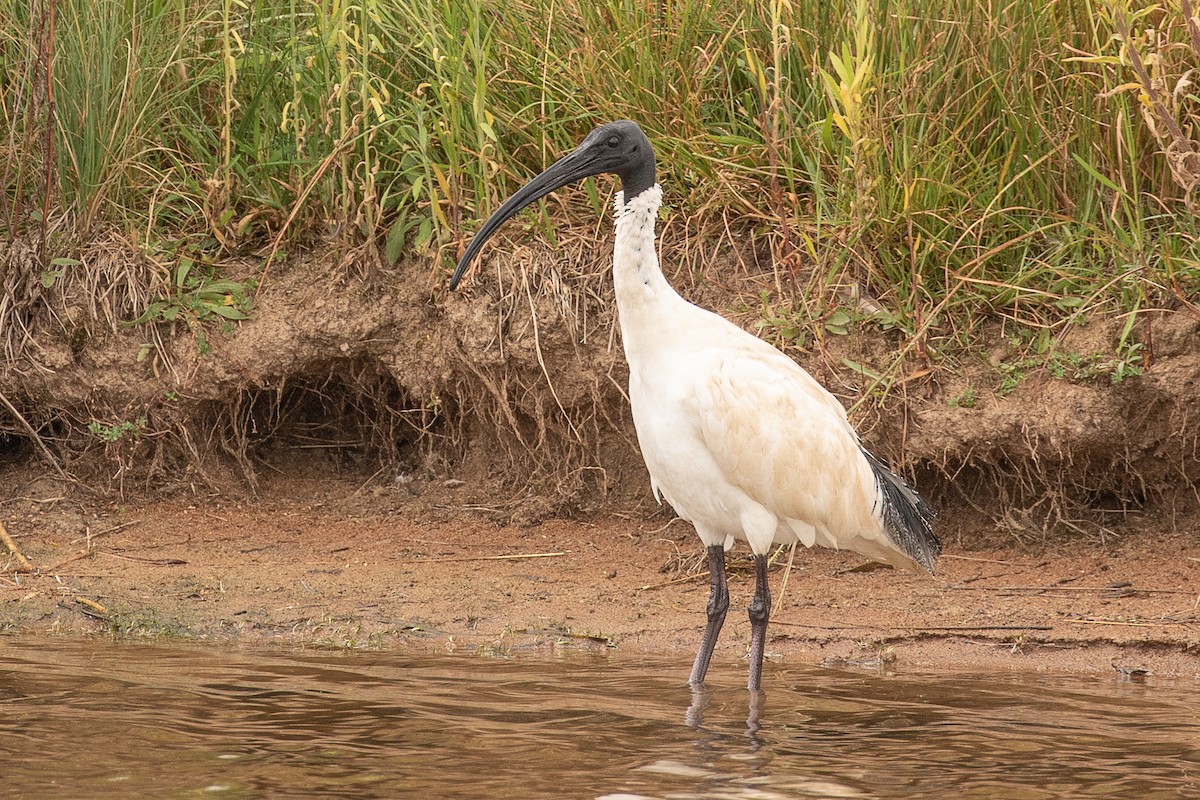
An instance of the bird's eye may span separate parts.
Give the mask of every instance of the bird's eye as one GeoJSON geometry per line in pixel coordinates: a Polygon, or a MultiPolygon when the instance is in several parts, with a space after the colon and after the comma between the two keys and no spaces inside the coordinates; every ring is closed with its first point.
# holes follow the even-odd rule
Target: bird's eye
{"type": "Polygon", "coordinates": [[[606,142],[606,146],[610,148],[615,148],[619,145],[619,141],[618,137],[614,135],[609,137],[606,142]]]}

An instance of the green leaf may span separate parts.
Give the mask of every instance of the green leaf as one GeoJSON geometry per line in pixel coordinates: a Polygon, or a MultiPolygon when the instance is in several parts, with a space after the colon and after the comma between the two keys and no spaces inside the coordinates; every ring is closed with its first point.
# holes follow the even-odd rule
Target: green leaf
{"type": "Polygon", "coordinates": [[[393,223],[387,235],[385,243],[385,257],[389,264],[395,265],[403,252],[408,228],[406,215],[401,214],[393,223]]]}
{"type": "Polygon", "coordinates": [[[228,305],[214,305],[208,307],[210,311],[226,319],[235,320],[244,320],[250,317],[235,307],[228,305]]]}
{"type": "Polygon", "coordinates": [[[852,317],[846,312],[842,310],[837,310],[828,316],[824,323],[826,330],[836,335],[847,335],[849,331],[849,326],[852,321],[852,317]]]}
{"type": "Polygon", "coordinates": [[[185,284],[186,277],[193,266],[195,262],[190,257],[182,256],[177,269],[175,278],[175,282],[178,289],[182,290],[185,284]]]}
{"type": "Polygon", "coordinates": [[[414,243],[417,250],[422,251],[426,249],[430,242],[433,232],[433,228],[432,221],[428,218],[421,220],[414,243]]]}
{"type": "Polygon", "coordinates": [[[1125,191],[1110,179],[1103,175],[1085,160],[1077,153],[1072,153],[1072,158],[1091,176],[1100,183],[1111,190],[1127,198],[1127,195],[1125,191]]]}
{"type": "Polygon", "coordinates": [[[859,373],[873,381],[881,382],[885,379],[878,373],[859,363],[848,358],[842,358],[843,365],[854,371],[859,373]]]}
{"type": "Polygon", "coordinates": [[[168,304],[164,302],[152,302],[147,307],[143,314],[130,322],[126,323],[128,325],[135,325],[147,323],[159,317],[168,304]]]}
{"type": "Polygon", "coordinates": [[[735,135],[721,135],[712,137],[712,141],[716,143],[731,146],[756,147],[758,143],[747,137],[735,135]]]}
{"type": "Polygon", "coordinates": [[[243,292],[243,284],[230,280],[218,280],[204,284],[202,292],[206,294],[217,295],[223,296],[228,294],[239,295],[243,292]]]}

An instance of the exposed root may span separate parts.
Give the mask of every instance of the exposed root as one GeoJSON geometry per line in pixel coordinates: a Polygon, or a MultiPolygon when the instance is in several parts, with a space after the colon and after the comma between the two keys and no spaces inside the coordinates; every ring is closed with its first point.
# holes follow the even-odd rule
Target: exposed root
{"type": "Polygon", "coordinates": [[[33,571],[33,566],[20,550],[8,533],[3,523],[0,521],[0,541],[9,553],[18,563],[17,572],[29,572],[33,571]]]}
{"type": "Polygon", "coordinates": [[[42,438],[33,427],[9,400],[4,393],[0,391],[0,401],[13,417],[28,433],[30,438],[37,446],[49,465],[64,479],[69,478],[56,458],[46,445],[42,438]]]}

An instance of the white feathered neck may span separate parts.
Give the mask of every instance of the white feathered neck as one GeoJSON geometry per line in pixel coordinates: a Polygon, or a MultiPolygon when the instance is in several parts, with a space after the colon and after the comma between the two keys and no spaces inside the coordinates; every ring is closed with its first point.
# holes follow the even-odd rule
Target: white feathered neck
{"type": "Polygon", "coordinates": [[[662,189],[656,184],[626,203],[623,190],[616,193],[615,204],[614,283],[618,306],[622,315],[635,312],[638,307],[661,300],[667,295],[678,297],[662,274],[657,255],[655,225],[657,213],[662,203],[662,189]]]}

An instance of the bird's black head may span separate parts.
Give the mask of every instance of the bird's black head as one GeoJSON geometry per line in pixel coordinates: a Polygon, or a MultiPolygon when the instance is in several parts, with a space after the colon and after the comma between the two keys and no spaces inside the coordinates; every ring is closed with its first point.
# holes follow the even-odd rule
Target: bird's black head
{"type": "Polygon", "coordinates": [[[486,242],[502,224],[525,207],[557,189],[591,176],[607,173],[619,176],[627,202],[655,185],[655,157],[650,143],[636,122],[620,120],[601,125],[593,130],[575,150],[561,158],[511,196],[484,224],[473,238],[459,262],[449,284],[452,290],[457,286],[467,268],[486,242]]]}
{"type": "Polygon", "coordinates": [[[596,127],[571,155],[580,157],[592,163],[590,175],[606,173],[615,174],[620,178],[627,202],[653,186],[655,182],[655,157],[651,144],[636,122],[628,120],[619,120],[596,127]]]}

